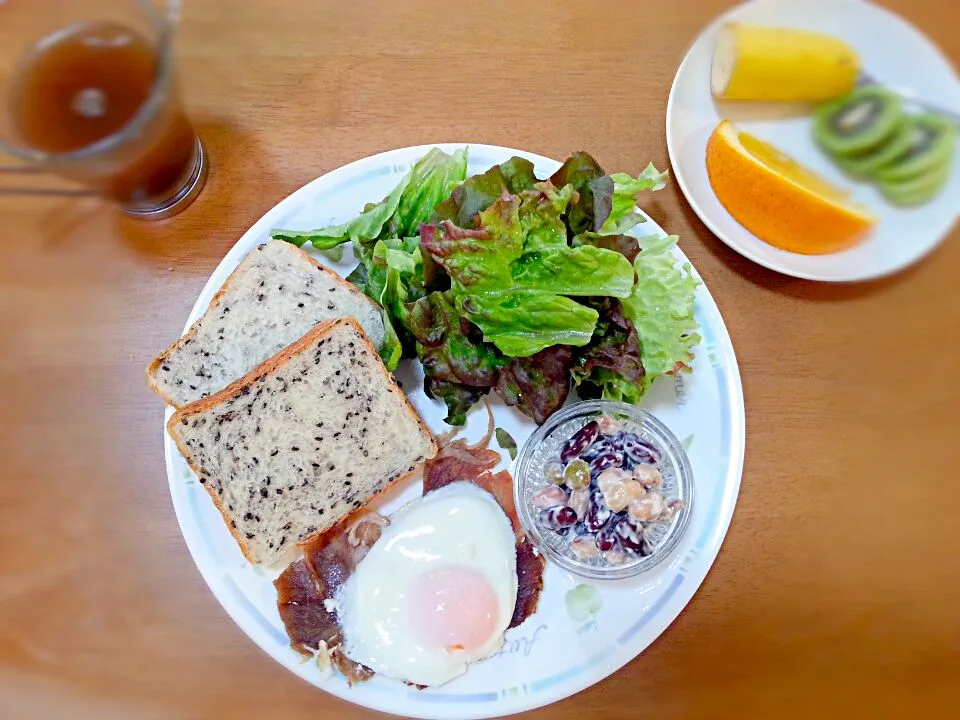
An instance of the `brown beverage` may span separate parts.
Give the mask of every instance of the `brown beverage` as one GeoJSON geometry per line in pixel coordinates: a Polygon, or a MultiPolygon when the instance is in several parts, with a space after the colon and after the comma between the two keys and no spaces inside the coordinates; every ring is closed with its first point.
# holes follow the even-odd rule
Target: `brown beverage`
{"type": "Polygon", "coordinates": [[[73,25],[42,40],[18,68],[10,96],[14,132],[24,145],[53,155],[83,150],[125,129],[148,100],[162,105],[129,140],[81,161],[66,160],[57,172],[71,177],[126,205],[170,196],[181,184],[194,161],[195,135],[178,102],[173,87],[158,96],[154,92],[162,66],[154,48],[142,35],[127,27],[110,21],[73,25]]]}

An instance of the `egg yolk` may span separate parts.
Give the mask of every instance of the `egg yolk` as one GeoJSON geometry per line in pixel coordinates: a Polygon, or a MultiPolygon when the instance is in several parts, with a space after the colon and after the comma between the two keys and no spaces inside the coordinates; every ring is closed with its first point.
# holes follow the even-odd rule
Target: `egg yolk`
{"type": "Polygon", "coordinates": [[[445,566],[426,571],[417,579],[410,596],[409,610],[411,623],[418,636],[425,645],[450,652],[469,651],[479,649],[495,632],[498,614],[498,601],[492,585],[482,574],[472,568],[461,566],[445,566]]]}

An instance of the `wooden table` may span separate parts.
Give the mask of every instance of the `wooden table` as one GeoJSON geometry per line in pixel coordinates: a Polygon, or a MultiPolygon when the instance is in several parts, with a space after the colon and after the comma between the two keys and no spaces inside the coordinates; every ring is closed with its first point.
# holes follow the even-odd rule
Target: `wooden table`
{"type": "MultiPolygon", "coordinates": [[[[197,203],[176,219],[156,224],[130,222],[94,200],[0,197],[4,253],[0,268],[0,455],[4,458],[0,496],[0,717],[15,719],[357,718],[375,715],[324,694],[284,670],[250,642],[219,607],[189,558],[169,500],[162,456],[161,403],[144,386],[144,369],[150,358],[177,335],[205,279],[242,232],[278,201],[307,181],[348,161],[389,148],[455,139],[509,145],[554,157],[587,148],[611,171],[667,164],[663,121],[667,92],[676,67],[701,28],[730,3],[724,0],[465,3],[375,0],[346,3],[281,0],[188,1],[178,44],[185,96],[214,162],[208,186],[197,203]]],[[[680,242],[713,291],[731,332],[741,366],[748,410],[748,449],[740,499],[724,549],[695,599],[660,639],[625,669],[572,699],[529,715],[544,718],[672,718],[947,717],[960,683],[959,444],[960,232],[917,267],[882,282],[844,286],[814,284],[773,274],[739,257],[710,235],[673,185],[658,195],[650,211],[680,242]]],[[[960,4],[949,0],[887,1],[932,37],[956,63],[960,58],[960,4]]]]}

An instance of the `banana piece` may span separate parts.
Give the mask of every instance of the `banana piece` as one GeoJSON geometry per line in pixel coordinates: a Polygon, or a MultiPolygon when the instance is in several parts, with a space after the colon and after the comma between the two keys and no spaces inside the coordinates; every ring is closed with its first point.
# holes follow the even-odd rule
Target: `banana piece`
{"type": "Polygon", "coordinates": [[[860,69],[859,57],[851,47],[837,38],[813,32],[740,23],[731,23],[721,27],[714,53],[711,75],[711,89],[715,98],[727,100],[785,101],[818,102],[842,96],[854,88],[860,69]]]}

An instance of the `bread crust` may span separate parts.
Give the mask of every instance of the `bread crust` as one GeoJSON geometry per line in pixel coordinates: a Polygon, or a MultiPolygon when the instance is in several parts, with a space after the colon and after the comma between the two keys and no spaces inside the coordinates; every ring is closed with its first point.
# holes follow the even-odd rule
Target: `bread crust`
{"type": "MultiPolygon", "coordinates": [[[[352,316],[320,322],[298,340],[289,345],[219,392],[185,405],[176,410],[167,423],[167,429],[179,451],[198,478],[202,475],[177,428],[181,422],[242,394],[243,389],[261,378],[281,368],[294,357],[328,335],[340,325],[349,325],[355,330],[366,348],[387,380],[388,390],[400,397],[402,406],[428,440],[429,446],[425,459],[432,459],[438,450],[438,445],[435,437],[398,385],[392,374],[387,370],[374,347],[358,322],[352,316]]],[[[210,483],[202,483],[224,520],[247,560],[252,563],[259,562],[250,555],[249,545],[241,535],[239,530],[231,525],[232,519],[210,483]]],[[[419,470],[419,464],[412,470],[397,476],[383,490],[416,474],[419,470]]],[[[296,544],[301,545],[306,544],[324,532],[326,528],[306,537],[296,544]]],[[[364,500],[363,508],[373,499],[374,495],[364,500]]]]}
{"type": "MultiPolygon", "coordinates": [[[[252,261],[255,252],[261,252],[269,243],[265,242],[257,245],[241,260],[214,295],[202,316],[195,321],[183,335],[160,353],[146,368],[146,378],[148,387],[170,405],[176,408],[180,407],[163,389],[157,381],[160,369],[172,352],[180,349],[193,340],[199,329],[199,324],[216,310],[224,294],[231,288],[235,277],[248,261],[252,261]]],[[[270,243],[278,243],[306,259],[316,268],[327,275],[332,281],[368,303],[380,313],[380,308],[373,300],[361,292],[337,273],[324,266],[306,252],[294,245],[280,240],[271,240],[270,243]]]]}

